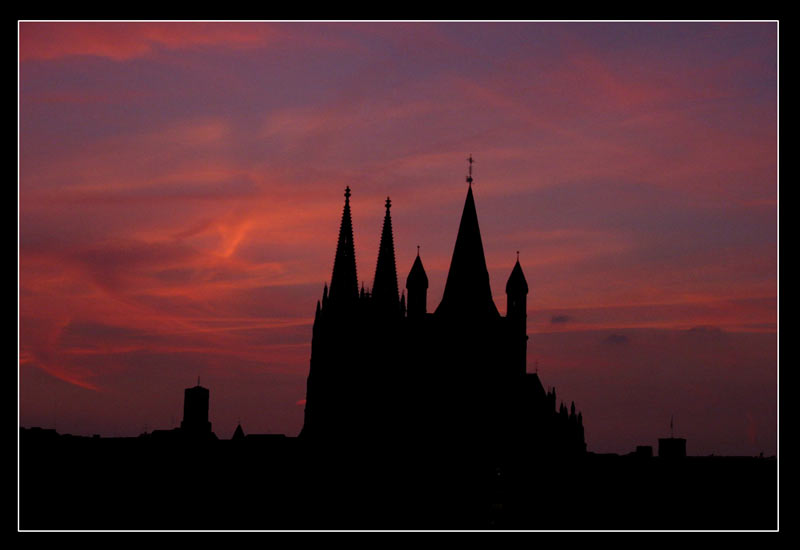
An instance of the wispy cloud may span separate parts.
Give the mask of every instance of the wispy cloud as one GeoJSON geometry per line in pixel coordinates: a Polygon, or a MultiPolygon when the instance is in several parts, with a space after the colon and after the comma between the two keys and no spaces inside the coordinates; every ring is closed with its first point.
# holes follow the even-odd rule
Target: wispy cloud
{"type": "MultiPolygon", "coordinates": [[[[663,351],[637,331],[657,330],[693,339],[685,361],[697,366],[712,337],[740,338],[755,350],[775,334],[777,322],[777,44],[774,24],[429,24],[57,23],[20,22],[20,295],[23,413],[43,411],[42,396],[28,380],[54,392],[97,390],[93,406],[110,414],[103,396],[129,385],[163,398],[160,387],[194,380],[199,370],[219,384],[237,388],[218,410],[233,423],[236,395],[248,397],[254,416],[269,394],[272,424],[299,430],[306,380],[312,310],[331,271],[345,185],[351,186],[358,275],[369,285],[374,270],[386,195],[391,195],[399,280],[404,281],[419,246],[430,281],[428,304],[441,297],[464,199],[467,154],[474,153],[474,189],[492,287],[499,308],[505,305],[504,286],[518,251],[529,285],[529,334],[564,344],[542,356],[543,380],[550,364],[569,370],[634,350],[647,350],[655,361],[663,351]],[[631,339],[625,345],[604,341],[614,335],[631,339]],[[720,333],[702,332],[698,327],[719,327],[720,333]]],[[[761,412],[754,415],[759,441],[769,432],[761,412]]],[[[762,366],[770,355],[751,354],[762,366]]]]}

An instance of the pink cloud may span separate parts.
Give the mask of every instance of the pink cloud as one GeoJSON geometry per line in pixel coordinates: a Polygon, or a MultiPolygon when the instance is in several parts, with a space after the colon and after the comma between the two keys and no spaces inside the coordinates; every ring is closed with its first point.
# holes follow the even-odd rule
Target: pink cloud
{"type": "MultiPolygon", "coordinates": [[[[643,340],[625,331],[659,329],[667,340],[643,346],[650,362],[696,327],[711,326],[744,341],[763,367],[770,357],[753,352],[775,332],[777,296],[775,104],[763,47],[757,40],[741,51],[742,27],[705,28],[685,47],[683,39],[621,45],[570,26],[486,25],[321,25],[20,23],[20,252],[21,378],[61,392],[50,378],[118,397],[134,382],[141,394],[165,396],[134,375],[145,371],[164,386],[190,384],[202,369],[220,390],[247,396],[254,417],[270,406],[270,424],[299,429],[303,417],[296,401],[304,390],[313,307],[330,275],[345,185],[351,186],[358,274],[369,286],[373,277],[385,196],[392,195],[398,275],[402,285],[420,244],[430,283],[428,305],[439,303],[465,194],[466,155],[475,153],[475,194],[495,301],[505,309],[504,285],[518,250],[531,290],[528,301],[530,342],[551,341],[541,364],[565,376],[555,381],[591,404],[594,418],[604,410],[587,383],[622,357],[631,377],[638,366],[625,356],[643,340]],[[625,335],[629,344],[598,346],[586,333],[625,335]],[[135,79],[122,63],[100,63],[85,56],[135,62],[145,76],[135,79]]],[[[685,360],[699,369],[708,358],[695,338],[685,360]]],[[[235,426],[236,395],[224,397],[221,415],[235,426]]],[[[26,386],[26,409],[41,411],[43,395],[26,386]]],[[[753,413],[759,431],[770,431],[762,413],[753,413]]],[[[608,423],[591,429],[614,438],[608,423]]]]}
{"type": "Polygon", "coordinates": [[[21,22],[20,27],[20,56],[21,60],[52,59],[73,55],[90,55],[104,57],[119,61],[149,55],[157,48],[175,49],[214,45],[219,45],[232,48],[245,48],[262,46],[271,42],[275,36],[274,29],[268,25],[201,23],[90,23],[21,22]]]}

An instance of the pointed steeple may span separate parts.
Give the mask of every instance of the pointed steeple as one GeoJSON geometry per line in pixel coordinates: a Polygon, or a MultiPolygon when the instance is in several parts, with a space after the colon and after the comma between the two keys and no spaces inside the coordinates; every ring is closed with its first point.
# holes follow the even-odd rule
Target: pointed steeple
{"type": "Polygon", "coordinates": [[[517,261],[513,268],[506,285],[506,293],[509,295],[520,295],[524,296],[528,294],[529,288],[519,261],[519,253],[517,253],[517,261]]]}
{"type": "Polygon", "coordinates": [[[419,253],[419,246],[417,246],[417,256],[410,271],[406,281],[406,288],[409,292],[408,301],[408,314],[409,318],[418,318],[424,316],[427,312],[426,300],[428,285],[428,279],[423,266],[419,253]]]}
{"type": "Polygon", "coordinates": [[[468,191],[442,300],[436,311],[436,315],[446,315],[455,317],[490,318],[500,316],[493,301],[489,279],[473,194],[470,173],[468,191]]]}
{"type": "Polygon", "coordinates": [[[349,185],[345,191],[345,203],[341,223],[329,294],[329,300],[333,303],[344,303],[358,298],[358,288],[352,223],[349,199],[351,195],[349,185]]]}
{"type": "MultiPolygon", "coordinates": [[[[528,287],[519,260],[519,252],[517,252],[517,260],[506,284],[507,304],[506,317],[510,331],[509,336],[513,335],[513,339],[510,343],[513,361],[517,370],[522,373],[526,373],[527,353],[527,301],[528,287]]],[[[538,372],[538,360],[536,368],[538,372]]]]}
{"type": "Polygon", "coordinates": [[[372,291],[373,301],[378,311],[395,312],[399,306],[399,296],[391,217],[390,213],[391,201],[387,196],[385,205],[386,210],[381,238],[374,282],[372,291]]]}
{"type": "Polygon", "coordinates": [[[406,284],[406,288],[410,290],[415,289],[427,290],[429,282],[419,255],[419,247],[417,247],[417,255],[407,278],[406,284]]]}

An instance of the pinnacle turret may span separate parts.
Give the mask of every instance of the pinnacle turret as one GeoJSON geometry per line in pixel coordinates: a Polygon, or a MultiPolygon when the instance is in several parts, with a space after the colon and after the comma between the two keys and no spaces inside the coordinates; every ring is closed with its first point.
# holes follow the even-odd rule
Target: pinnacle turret
{"type": "Polygon", "coordinates": [[[519,260],[519,256],[517,256],[517,261],[513,268],[506,285],[506,294],[512,294],[527,295],[529,290],[528,285],[521,267],[519,260]]]}
{"type": "Polygon", "coordinates": [[[406,284],[406,288],[410,290],[420,288],[418,289],[427,290],[429,282],[419,255],[419,248],[418,246],[417,255],[407,278],[406,284]]]}
{"type": "Polygon", "coordinates": [[[373,301],[378,311],[389,312],[397,311],[399,307],[399,297],[391,216],[390,212],[391,200],[387,197],[385,205],[386,209],[381,238],[374,282],[372,291],[373,301]]]}
{"type": "Polygon", "coordinates": [[[423,316],[427,313],[427,299],[428,279],[423,266],[419,253],[419,245],[417,248],[417,256],[413,264],[406,281],[406,288],[408,291],[408,318],[417,318],[423,316]]]}

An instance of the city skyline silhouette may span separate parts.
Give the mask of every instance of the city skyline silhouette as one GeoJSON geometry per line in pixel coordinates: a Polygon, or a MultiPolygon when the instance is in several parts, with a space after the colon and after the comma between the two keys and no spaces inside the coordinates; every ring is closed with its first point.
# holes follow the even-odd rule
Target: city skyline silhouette
{"type": "Polygon", "coordinates": [[[418,254],[406,280],[406,292],[398,293],[390,201],[388,197],[373,286],[358,291],[350,190],[347,186],[332,275],[316,305],[303,431],[298,435],[245,433],[240,421],[230,439],[212,432],[209,389],[197,384],[184,390],[182,421],[178,427],[143,432],[137,437],[77,437],[38,427],[20,429],[20,526],[24,529],[192,529],[389,530],[688,529],[771,529],[777,527],[776,457],[687,457],[687,439],[674,436],[674,419],[670,418],[670,437],[658,438],[657,456],[650,445],[639,445],[627,455],[587,453],[582,413],[558,400],[555,389],[545,392],[537,371],[527,372],[526,304],[529,287],[518,259],[506,282],[507,316],[500,316],[492,299],[472,185],[471,155],[469,185],[442,302],[430,313],[427,308],[428,279],[418,254]],[[601,510],[586,503],[599,501],[607,505],[601,510]]]}
{"type": "MultiPolygon", "coordinates": [[[[499,363],[556,398],[553,410],[581,419],[583,442],[591,456],[659,456],[660,439],[683,439],[687,457],[775,457],[778,452],[778,22],[93,22],[19,21],[18,26],[18,421],[20,428],[110,441],[181,429],[187,388],[207,388],[210,429],[226,446],[237,429],[246,437],[284,435],[289,449],[313,431],[315,409],[371,431],[436,432],[456,410],[472,410],[470,424],[490,434],[526,400],[509,397],[512,375],[489,384],[494,397],[473,410],[456,398],[482,385],[474,375],[430,380],[416,419],[395,412],[425,365],[499,363]],[[346,389],[347,403],[334,405],[336,381],[323,383],[319,402],[309,372],[335,355],[323,342],[334,326],[368,340],[346,389]],[[397,333],[363,317],[353,324],[328,320],[322,294],[362,297],[402,320],[397,333]],[[516,334],[528,336],[523,347],[504,331],[521,302],[506,295],[508,287],[528,289],[516,334]],[[446,345],[471,332],[510,345],[446,345]],[[352,238],[341,240],[345,190],[352,238]],[[334,270],[342,243],[354,270],[334,270]],[[385,367],[373,377],[371,354],[385,367]],[[427,327],[407,337],[417,321],[427,327]]],[[[666,444],[666,453],[684,453],[680,443],[666,444]]]]}
{"type": "MultiPolygon", "coordinates": [[[[387,197],[385,206],[386,212],[381,237],[374,283],[365,287],[365,282],[361,280],[360,294],[357,275],[354,232],[350,206],[351,191],[348,185],[345,191],[346,202],[339,233],[339,242],[336,248],[333,271],[330,281],[335,294],[349,294],[358,301],[359,294],[363,302],[365,296],[372,301],[381,302],[396,302],[394,306],[384,305],[383,307],[395,308],[394,314],[399,314],[403,317],[413,317],[427,314],[427,294],[428,280],[421,262],[421,258],[418,245],[417,254],[406,282],[406,286],[400,294],[394,247],[394,237],[392,229],[390,212],[391,200],[387,197]],[[410,304],[406,306],[406,294],[409,282],[421,278],[424,288],[421,298],[409,293],[410,304]],[[386,286],[390,288],[386,297],[382,297],[381,286],[386,286]],[[340,288],[347,279],[348,289],[340,288]],[[376,299],[375,286],[379,287],[376,299]],[[339,273],[337,277],[337,264],[339,273]]],[[[448,281],[453,275],[454,265],[456,272],[482,272],[486,280],[472,280],[472,276],[468,276],[464,283],[452,283],[448,299],[447,285],[441,302],[431,313],[439,314],[440,310],[450,308],[456,311],[451,315],[455,320],[462,317],[470,318],[471,305],[469,310],[462,310],[464,303],[475,302],[474,292],[483,293],[483,297],[476,300],[488,304],[479,308],[482,312],[485,309],[490,317],[495,316],[500,318],[491,293],[481,237],[476,214],[472,188],[472,180],[473,156],[469,155],[468,195],[462,214],[451,265],[447,277],[448,281]],[[461,242],[475,241],[475,253],[469,252],[469,246],[461,242]],[[470,254],[478,256],[471,260],[465,260],[470,254]]],[[[528,336],[526,334],[523,349],[518,355],[522,366],[517,369],[534,377],[536,386],[543,388],[538,376],[539,360],[535,359],[535,365],[531,369],[527,363],[530,354],[526,353],[528,336]]],[[[513,279],[520,280],[519,284],[524,286],[526,296],[528,287],[520,266],[519,254],[517,250],[517,260],[512,271],[512,275],[506,285],[506,294],[513,279]]],[[[346,337],[352,339],[350,345],[357,347],[357,335],[364,336],[364,330],[374,321],[369,321],[361,328],[357,325],[345,329],[355,331],[346,337]]],[[[318,300],[314,325],[320,314],[320,304],[325,304],[329,295],[327,281],[324,288],[321,300],[318,300]]],[[[623,344],[627,343],[627,337],[619,335],[612,335],[607,339],[607,343],[623,344]]],[[[638,443],[651,445],[663,432],[651,433],[638,443]]],[[[503,363],[508,362],[508,358],[502,355],[484,360],[486,362],[503,363]]],[[[429,352],[432,344],[423,340],[418,349],[422,352],[429,352]]],[[[523,331],[527,331],[527,306],[523,304],[523,331]]],[[[306,410],[306,423],[308,423],[307,396],[296,404],[303,405],[306,410]]],[[[670,437],[674,437],[674,413],[670,417],[670,437]]],[[[170,424],[159,426],[163,429],[172,429],[176,416],[171,416],[170,424]]],[[[371,390],[368,382],[359,391],[366,395],[371,390]]],[[[386,353],[378,345],[374,344],[373,354],[386,353]]],[[[555,397],[555,388],[548,384],[547,394],[549,399],[551,393],[555,397]]],[[[706,332],[706,327],[693,328],[690,332],[706,332]]],[[[560,402],[557,412],[568,409],[564,403],[560,402]]],[[[613,451],[621,454],[631,451],[632,447],[628,449],[620,449],[613,451]]],[[[241,416],[236,421],[236,429],[241,431],[241,416]]],[[[87,431],[79,429],[75,432],[64,432],[88,435],[87,431]]],[[[146,423],[141,433],[148,433],[146,423]]],[[[270,433],[287,435],[277,430],[270,433]]],[[[555,318],[551,322],[566,322],[555,318]]],[[[52,427],[58,427],[54,418],[52,427]]],[[[575,404],[574,399],[572,402],[573,416],[575,404]]],[[[199,375],[196,388],[200,388],[199,375]]],[[[398,342],[393,340],[391,344],[396,346],[398,342]]],[[[393,370],[399,366],[394,366],[386,370],[393,370]]],[[[462,279],[456,274],[455,281],[462,279]]],[[[455,333],[456,340],[461,337],[455,333]]],[[[509,300],[508,314],[511,307],[509,300]]],[[[764,456],[763,450],[758,454],[764,456]]],[[[115,432],[114,437],[121,435],[115,432]]],[[[375,358],[367,360],[375,362],[375,358]]],[[[355,415],[362,414],[356,411],[355,415]]]]}

